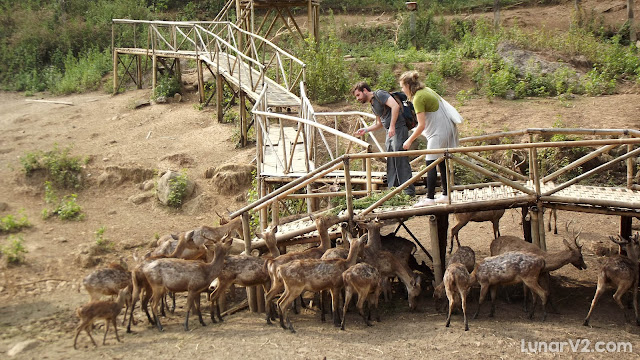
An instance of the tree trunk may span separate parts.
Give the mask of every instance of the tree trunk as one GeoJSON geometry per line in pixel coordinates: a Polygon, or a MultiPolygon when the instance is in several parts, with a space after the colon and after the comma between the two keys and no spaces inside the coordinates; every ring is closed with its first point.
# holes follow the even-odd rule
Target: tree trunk
{"type": "Polygon", "coordinates": [[[630,36],[630,40],[631,44],[635,44],[637,40],[636,32],[634,24],[634,15],[633,10],[634,4],[634,0],[627,0],[627,10],[629,26],[630,36]]]}
{"type": "Polygon", "coordinates": [[[493,5],[494,13],[494,27],[497,31],[500,25],[500,1],[498,0],[494,0],[494,7],[493,5]]]}

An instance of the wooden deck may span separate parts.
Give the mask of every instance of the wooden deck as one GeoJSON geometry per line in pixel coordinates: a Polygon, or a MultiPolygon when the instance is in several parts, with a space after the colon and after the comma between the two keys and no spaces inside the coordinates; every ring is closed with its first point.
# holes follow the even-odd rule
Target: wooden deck
{"type": "MultiPolygon", "coordinates": [[[[549,197],[549,201],[543,201],[544,207],[557,207],[565,210],[631,216],[640,216],[640,191],[614,187],[603,187],[579,185],[572,185],[549,197]]],[[[383,206],[366,215],[366,218],[378,218],[382,220],[406,220],[408,210],[414,216],[420,216],[441,213],[461,212],[457,208],[471,204],[475,205],[479,210],[487,209],[506,200],[522,206],[535,204],[535,199],[530,196],[508,186],[494,186],[490,187],[460,190],[451,192],[451,204],[438,204],[414,209],[411,205],[404,206],[388,207],[383,206]]],[[[305,242],[305,239],[316,240],[318,236],[314,223],[308,216],[292,222],[278,225],[277,237],[284,240],[293,239],[295,243],[305,242]],[[300,234],[294,237],[289,237],[293,234],[300,234]]],[[[330,236],[338,237],[339,229],[336,225],[330,229],[330,236]]],[[[264,246],[263,240],[253,239],[254,247],[264,246]]],[[[554,187],[554,183],[546,183],[542,190],[548,190],[554,187]]],[[[362,210],[354,209],[354,214],[357,219],[362,210]]],[[[338,215],[345,215],[344,210],[338,215]]]]}

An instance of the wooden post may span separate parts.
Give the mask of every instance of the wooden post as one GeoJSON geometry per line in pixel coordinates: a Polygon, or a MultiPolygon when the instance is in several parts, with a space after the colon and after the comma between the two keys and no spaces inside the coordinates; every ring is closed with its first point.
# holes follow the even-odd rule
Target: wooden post
{"type": "MultiPolygon", "coordinates": [[[[634,163],[634,158],[630,156],[627,160],[627,186],[628,190],[633,188],[634,173],[635,168],[634,163]]],[[[627,146],[627,152],[631,152],[633,150],[633,146],[629,143],[627,146]]]]}
{"type": "MultiPolygon", "coordinates": [[[[537,207],[539,210],[538,217],[539,215],[538,222],[538,230],[539,242],[539,246],[543,251],[547,251],[546,242],[545,232],[544,221],[544,210],[542,201],[538,201],[538,203],[537,207]]],[[[548,210],[551,211],[551,209],[548,210]]]]}
{"type": "MultiPolygon", "coordinates": [[[[267,207],[260,209],[259,215],[259,219],[260,231],[262,232],[266,229],[268,220],[268,211],[267,207]]],[[[267,191],[267,187],[266,183],[262,177],[259,177],[258,182],[258,196],[261,197],[265,196],[267,191]]]]}
{"type": "Polygon", "coordinates": [[[157,83],[157,56],[154,51],[152,58],[152,91],[156,91],[155,90],[157,83]]]}
{"type": "Polygon", "coordinates": [[[494,0],[494,4],[493,8],[494,12],[494,26],[495,30],[498,30],[500,25],[500,1],[498,0],[494,0]]]}
{"type": "Polygon", "coordinates": [[[199,99],[200,104],[204,104],[205,100],[206,102],[205,96],[203,72],[203,68],[202,61],[200,60],[196,60],[197,66],[198,87],[199,99]]]}
{"type": "Polygon", "coordinates": [[[630,239],[632,235],[632,221],[633,217],[627,216],[621,216],[620,229],[620,236],[625,239],[630,239]]]}
{"type": "Polygon", "coordinates": [[[137,75],[137,89],[142,89],[143,74],[142,65],[142,55],[137,55],[137,75]]]}
{"type": "Polygon", "coordinates": [[[575,4],[574,2],[576,14],[576,19],[578,27],[582,27],[582,11],[581,0],[575,0],[575,4]]]}
{"type": "Polygon", "coordinates": [[[537,246],[540,247],[540,241],[539,232],[540,228],[539,223],[539,210],[536,206],[532,206],[529,210],[529,213],[531,221],[531,227],[532,243],[537,246]]]}
{"type": "Polygon", "coordinates": [[[637,38],[634,21],[634,14],[633,10],[634,4],[634,0],[627,0],[627,12],[629,25],[630,37],[630,41],[633,46],[637,42],[637,38]]]}
{"type": "Polygon", "coordinates": [[[218,123],[222,123],[224,118],[223,110],[224,92],[223,76],[219,73],[216,73],[216,105],[217,117],[218,123]]]}
{"type": "Polygon", "coordinates": [[[247,145],[247,127],[248,121],[247,122],[246,100],[246,94],[240,88],[239,90],[240,115],[241,133],[241,146],[244,147],[247,145]]]}
{"type": "MultiPolygon", "coordinates": [[[[248,255],[251,251],[251,240],[249,220],[249,213],[245,211],[242,215],[243,234],[245,245],[245,250],[248,255]]],[[[255,286],[251,286],[246,288],[247,296],[249,307],[251,312],[257,312],[257,307],[256,290],[255,286]]]]}
{"type": "Polygon", "coordinates": [[[353,207],[352,190],[350,174],[350,160],[347,156],[343,161],[344,162],[345,184],[346,197],[347,213],[349,218],[349,222],[353,220],[353,207]]]}
{"type": "Polygon", "coordinates": [[[528,206],[522,206],[522,222],[523,234],[524,240],[530,243],[532,243],[531,223],[528,206]]]}
{"type": "Polygon", "coordinates": [[[438,223],[436,215],[429,215],[430,238],[431,244],[431,251],[433,259],[433,263],[435,282],[436,285],[440,284],[442,281],[444,273],[444,263],[439,255],[441,253],[440,244],[438,233],[438,223]]]}
{"type": "Polygon", "coordinates": [[[113,95],[117,94],[118,84],[118,53],[114,48],[113,55],[113,95]]]}
{"type": "Polygon", "coordinates": [[[366,174],[366,184],[367,196],[371,195],[373,190],[372,181],[371,159],[372,158],[366,158],[365,160],[366,174]]]}

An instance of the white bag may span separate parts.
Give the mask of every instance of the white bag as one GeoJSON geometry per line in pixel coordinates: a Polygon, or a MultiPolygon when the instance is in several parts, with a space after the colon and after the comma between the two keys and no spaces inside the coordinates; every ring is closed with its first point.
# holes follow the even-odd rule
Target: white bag
{"type": "Polygon", "coordinates": [[[440,105],[443,106],[443,109],[449,119],[455,124],[460,124],[463,122],[463,118],[455,108],[447,102],[444,98],[440,97],[440,105]]]}

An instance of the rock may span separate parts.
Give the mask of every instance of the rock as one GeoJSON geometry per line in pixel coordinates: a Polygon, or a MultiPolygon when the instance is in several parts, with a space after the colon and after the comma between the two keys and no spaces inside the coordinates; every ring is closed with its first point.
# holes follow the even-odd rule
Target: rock
{"type": "Polygon", "coordinates": [[[152,180],[146,180],[142,185],[142,190],[145,191],[149,191],[155,188],[155,182],[152,180]]]}
{"type": "Polygon", "coordinates": [[[99,264],[101,260],[101,259],[97,258],[92,255],[88,254],[84,254],[80,253],[82,254],[77,255],[75,259],[75,263],[79,266],[86,269],[91,268],[99,264]]]}
{"type": "Polygon", "coordinates": [[[215,197],[213,197],[205,193],[202,193],[185,203],[182,208],[185,213],[191,215],[196,215],[204,213],[211,213],[214,208],[218,203],[215,197]]]}
{"type": "Polygon", "coordinates": [[[508,89],[505,95],[505,99],[508,100],[514,100],[516,97],[515,91],[511,89],[508,89]]]}
{"type": "MultiPolygon", "coordinates": [[[[168,205],[169,197],[171,190],[169,183],[171,179],[177,178],[180,174],[180,173],[169,170],[159,179],[157,186],[157,192],[158,200],[165,205],[168,205]]],[[[195,188],[195,183],[187,178],[187,184],[185,193],[183,199],[183,203],[187,199],[192,195],[195,188]]]]}
{"type": "Polygon", "coordinates": [[[151,179],[153,179],[156,173],[154,169],[148,169],[137,167],[107,166],[102,174],[98,176],[97,182],[99,186],[118,186],[127,181],[138,183],[151,179]]]}
{"type": "Polygon", "coordinates": [[[212,167],[205,170],[204,177],[207,179],[209,179],[213,177],[216,172],[216,167],[212,167]]]}
{"type": "Polygon", "coordinates": [[[5,211],[9,209],[9,205],[8,204],[4,202],[0,202],[0,212],[1,212],[5,211]]]}
{"type": "Polygon", "coordinates": [[[32,340],[28,340],[20,342],[14,345],[7,353],[8,356],[12,357],[19,354],[23,352],[34,348],[38,346],[39,342],[36,340],[30,339],[32,340]]]}
{"type": "Polygon", "coordinates": [[[145,192],[145,193],[133,195],[127,199],[131,202],[136,205],[140,205],[146,202],[152,198],[156,195],[152,192],[145,192]]]}
{"type": "Polygon", "coordinates": [[[180,166],[183,167],[192,165],[195,162],[194,159],[187,154],[183,153],[177,153],[175,154],[167,155],[161,158],[160,161],[166,161],[180,166]]]}
{"type": "Polygon", "coordinates": [[[497,53],[508,63],[512,65],[517,69],[519,74],[523,76],[528,72],[535,72],[541,74],[550,74],[562,67],[567,67],[567,64],[543,59],[539,54],[528,50],[521,49],[509,42],[501,42],[497,48],[497,53]]]}
{"type": "Polygon", "coordinates": [[[166,103],[167,103],[167,98],[164,96],[160,96],[155,99],[155,103],[161,104],[166,103]]]}
{"type": "Polygon", "coordinates": [[[150,101],[147,99],[139,99],[141,100],[137,100],[134,105],[134,109],[138,109],[142,107],[144,107],[150,105],[150,101]]]}
{"type": "Polygon", "coordinates": [[[253,179],[252,172],[256,169],[254,165],[238,164],[227,164],[217,168],[212,178],[212,183],[215,189],[213,190],[220,194],[235,194],[247,187],[250,186],[253,179]]]}
{"type": "Polygon", "coordinates": [[[182,95],[180,93],[176,93],[173,97],[173,101],[176,102],[181,102],[182,99],[182,95]]]}

